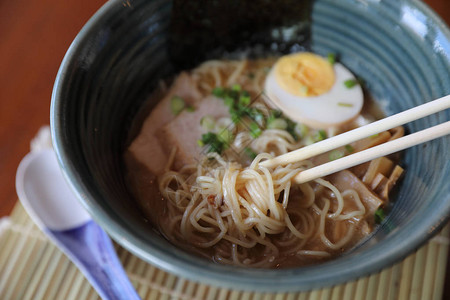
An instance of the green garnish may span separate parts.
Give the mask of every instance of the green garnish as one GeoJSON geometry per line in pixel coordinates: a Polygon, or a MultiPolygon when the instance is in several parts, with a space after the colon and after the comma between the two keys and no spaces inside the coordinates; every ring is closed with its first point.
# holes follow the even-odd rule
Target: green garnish
{"type": "Polygon", "coordinates": [[[258,124],[255,122],[251,122],[249,128],[250,126],[250,135],[254,138],[255,138],[259,137],[262,133],[262,131],[258,124]]]}
{"type": "Polygon", "coordinates": [[[281,117],[282,116],[282,112],[278,110],[271,110],[269,116],[267,117],[266,124],[269,124],[274,120],[281,117]]]}
{"type": "Polygon", "coordinates": [[[375,138],[379,136],[379,133],[378,133],[371,135],[370,138],[375,138]]]}
{"type": "Polygon", "coordinates": [[[343,157],[344,155],[344,153],[342,151],[338,150],[334,150],[329,153],[329,160],[332,161],[343,157]]]}
{"type": "Polygon", "coordinates": [[[250,96],[247,94],[241,94],[239,98],[239,103],[240,105],[244,105],[246,106],[250,104],[251,100],[250,96]]]}
{"type": "Polygon", "coordinates": [[[184,110],[185,110],[189,112],[194,112],[195,110],[195,108],[194,107],[190,105],[186,105],[184,99],[178,96],[173,96],[170,101],[170,107],[171,111],[174,115],[178,115],[179,114],[184,110]]]}
{"type": "Polygon", "coordinates": [[[338,102],[337,105],[343,107],[352,107],[355,106],[351,103],[342,102],[338,102]]]}
{"type": "Polygon", "coordinates": [[[223,99],[224,103],[228,108],[231,120],[236,124],[243,120],[247,123],[247,119],[251,119],[249,126],[251,137],[256,138],[261,135],[263,130],[267,128],[273,128],[285,130],[292,135],[295,140],[298,140],[298,134],[296,133],[296,129],[297,124],[289,119],[283,116],[281,112],[277,110],[271,110],[269,116],[267,116],[261,111],[258,108],[250,106],[251,102],[251,97],[249,93],[242,89],[240,85],[233,85],[233,88],[226,88],[218,87],[213,89],[212,93],[217,97],[223,99]]]}
{"type": "Polygon", "coordinates": [[[212,93],[217,97],[224,99],[224,104],[228,107],[231,118],[234,123],[238,123],[244,116],[253,117],[260,112],[255,108],[248,106],[251,101],[250,94],[246,91],[241,89],[241,85],[234,85],[231,89],[218,87],[213,89],[212,93]]]}
{"type": "Polygon", "coordinates": [[[300,123],[297,123],[294,129],[295,133],[301,138],[305,138],[309,132],[309,128],[305,125],[300,123]]]}
{"type": "Polygon", "coordinates": [[[207,130],[211,130],[214,129],[215,125],[215,120],[212,116],[208,115],[205,116],[200,119],[200,123],[201,127],[207,130]]]}
{"type": "Polygon", "coordinates": [[[327,57],[328,61],[331,65],[334,65],[336,61],[336,55],[333,53],[328,53],[327,57]]]}
{"type": "Polygon", "coordinates": [[[345,148],[348,153],[353,153],[354,152],[354,148],[350,145],[345,145],[345,148]]]}
{"type": "Polygon", "coordinates": [[[224,96],[225,92],[224,88],[218,87],[217,87],[212,90],[212,94],[217,97],[222,98],[224,96]]]}
{"type": "Polygon", "coordinates": [[[267,122],[265,117],[259,110],[255,110],[251,112],[251,117],[260,127],[264,127],[267,122]]]}
{"type": "Polygon", "coordinates": [[[315,141],[312,136],[308,135],[303,138],[303,143],[306,145],[310,145],[315,143],[315,141]]]}
{"type": "Polygon", "coordinates": [[[230,96],[226,96],[222,99],[224,100],[224,104],[231,109],[233,108],[235,100],[231,97],[230,96]]]}
{"type": "Polygon", "coordinates": [[[208,145],[209,147],[207,151],[210,152],[216,152],[219,154],[221,154],[223,150],[227,148],[228,146],[225,141],[216,134],[211,132],[202,135],[202,139],[197,141],[197,142],[199,146],[204,146],[208,145]]]}
{"type": "Polygon", "coordinates": [[[241,91],[241,86],[238,84],[234,84],[231,89],[234,91],[239,92],[241,91]]]}
{"type": "Polygon", "coordinates": [[[233,139],[233,135],[231,131],[227,129],[224,129],[220,131],[218,135],[218,139],[223,142],[223,149],[227,149],[231,143],[233,139]]]}
{"type": "Polygon", "coordinates": [[[383,222],[386,217],[384,210],[382,208],[378,208],[375,212],[374,214],[375,220],[376,223],[379,224],[383,222]]]}
{"type": "Polygon", "coordinates": [[[296,141],[298,138],[298,134],[296,130],[297,123],[294,122],[287,118],[283,116],[282,112],[278,110],[271,110],[269,115],[266,120],[266,124],[267,128],[276,129],[280,129],[285,130],[291,134],[294,138],[296,141]]]}
{"type": "Polygon", "coordinates": [[[252,159],[254,159],[257,155],[257,153],[252,149],[248,147],[245,147],[244,149],[244,153],[249,157],[252,159]]]}
{"type": "Polygon", "coordinates": [[[268,120],[267,124],[267,128],[270,129],[275,129],[286,130],[288,126],[288,122],[285,119],[281,118],[276,118],[274,119],[268,120]]]}
{"type": "Polygon", "coordinates": [[[174,115],[177,115],[182,112],[181,111],[185,109],[186,105],[185,101],[180,97],[178,96],[173,96],[171,99],[170,103],[170,107],[171,111],[174,115]]]}
{"type": "Polygon", "coordinates": [[[323,130],[319,130],[319,132],[318,132],[320,137],[322,140],[327,138],[327,133],[323,130]]]}
{"type": "Polygon", "coordinates": [[[358,83],[358,81],[354,79],[349,79],[345,81],[344,80],[344,85],[348,88],[350,89],[351,88],[357,85],[358,83]]]}
{"type": "Polygon", "coordinates": [[[297,134],[296,135],[295,127],[298,124],[287,118],[283,118],[286,120],[287,124],[286,132],[287,131],[297,142],[299,138],[297,134]]]}
{"type": "Polygon", "coordinates": [[[195,112],[195,107],[191,106],[187,106],[185,110],[188,112],[195,112]]]}
{"type": "Polygon", "coordinates": [[[307,95],[307,94],[309,90],[308,86],[303,85],[301,86],[300,87],[299,92],[305,95],[307,95]]]}
{"type": "Polygon", "coordinates": [[[327,133],[323,130],[319,130],[314,137],[314,141],[317,142],[321,141],[327,138],[327,133]]]}
{"type": "Polygon", "coordinates": [[[280,110],[276,110],[272,109],[271,111],[270,109],[270,113],[269,118],[277,118],[282,117],[282,112],[280,110]]]}

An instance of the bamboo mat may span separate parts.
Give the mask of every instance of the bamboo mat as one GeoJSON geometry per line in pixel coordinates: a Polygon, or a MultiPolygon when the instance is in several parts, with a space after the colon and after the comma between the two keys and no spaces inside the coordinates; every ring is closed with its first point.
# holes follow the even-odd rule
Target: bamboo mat
{"type": "MultiPolygon", "coordinates": [[[[181,299],[185,300],[204,299],[241,299],[282,300],[301,299],[305,300],[352,299],[413,299],[441,299],[445,280],[445,274],[448,255],[450,226],[448,224],[439,235],[435,237],[427,244],[401,262],[374,275],[341,285],[320,290],[298,293],[283,293],[273,294],[245,292],[204,285],[186,280],[160,270],[136,257],[116,244],[116,250],[132,282],[142,299],[181,299]]],[[[17,299],[46,299],[99,299],[97,294],[76,267],[45,236],[32,222],[18,201],[10,217],[0,219],[0,300],[17,299]]]]}
{"type": "MultiPolygon", "coordinates": [[[[141,260],[116,244],[115,246],[119,257],[129,277],[142,299],[163,300],[229,300],[341,300],[361,299],[374,300],[409,300],[430,299],[441,300],[445,281],[445,275],[449,249],[450,223],[441,232],[424,246],[401,262],[376,274],[354,281],[324,289],[298,293],[257,293],[226,289],[193,282],[165,272],[141,260]]],[[[53,245],[31,220],[20,203],[18,201],[10,217],[0,219],[0,300],[8,300],[12,299],[23,300],[31,299],[36,300],[69,300],[100,299],[95,291],[84,277],[57,247],[53,245]]],[[[49,126],[43,126],[31,143],[31,151],[52,147],[49,126]]]]}

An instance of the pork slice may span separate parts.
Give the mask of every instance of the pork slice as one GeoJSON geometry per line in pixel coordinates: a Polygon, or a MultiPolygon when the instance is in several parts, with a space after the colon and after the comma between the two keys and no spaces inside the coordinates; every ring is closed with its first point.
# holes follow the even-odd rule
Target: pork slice
{"type": "Polygon", "coordinates": [[[176,117],[172,112],[170,107],[171,97],[178,96],[182,98],[190,105],[195,106],[201,98],[201,95],[192,79],[187,73],[183,72],[177,77],[166,95],[153,109],[145,120],[143,124],[140,132],[128,148],[128,155],[132,155],[135,160],[145,165],[153,174],[158,175],[162,173],[167,162],[169,153],[165,152],[156,136],[156,132],[163,126],[171,121],[176,117]]]}
{"type": "Polygon", "coordinates": [[[212,96],[208,96],[197,106],[193,112],[185,111],[181,112],[174,120],[168,123],[159,130],[157,134],[160,143],[166,154],[169,153],[175,148],[177,149],[177,154],[172,168],[176,170],[180,169],[183,165],[195,163],[199,160],[202,151],[197,142],[205,131],[201,126],[200,123],[201,118],[208,115],[216,119],[228,116],[228,110],[222,101],[212,96]]]}

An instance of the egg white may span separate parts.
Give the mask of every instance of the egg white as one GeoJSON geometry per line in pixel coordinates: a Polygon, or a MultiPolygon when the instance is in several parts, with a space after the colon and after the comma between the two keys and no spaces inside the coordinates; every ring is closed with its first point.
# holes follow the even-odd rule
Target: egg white
{"type": "Polygon", "coordinates": [[[332,127],[336,127],[352,120],[359,115],[363,105],[363,92],[361,86],[358,84],[350,88],[346,87],[344,82],[350,79],[356,80],[355,76],[346,68],[341,63],[335,63],[333,67],[335,75],[335,81],[331,89],[327,92],[318,96],[308,97],[302,97],[294,95],[281,88],[276,79],[274,68],[269,73],[265,82],[265,94],[283,113],[294,121],[302,123],[313,128],[324,129],[332,127]]]}

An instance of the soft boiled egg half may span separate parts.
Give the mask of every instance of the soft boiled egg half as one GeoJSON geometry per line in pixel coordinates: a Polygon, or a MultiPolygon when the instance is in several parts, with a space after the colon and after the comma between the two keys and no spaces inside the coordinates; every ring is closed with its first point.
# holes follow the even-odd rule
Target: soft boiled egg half
{"type": "Polygon", "coordinates": [[[267,76],[265,83],[265,92],[267,96],[282,112],[293,120],[315,128],[323,129],[340,126],[358,116],[363,105],[363,92],[354,75],[340,63],[332,63],[320,56],[309,52],[301,52],[280,57],[267,76]]]}

